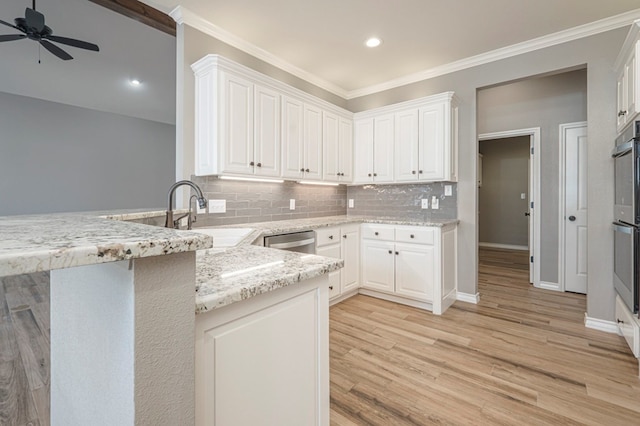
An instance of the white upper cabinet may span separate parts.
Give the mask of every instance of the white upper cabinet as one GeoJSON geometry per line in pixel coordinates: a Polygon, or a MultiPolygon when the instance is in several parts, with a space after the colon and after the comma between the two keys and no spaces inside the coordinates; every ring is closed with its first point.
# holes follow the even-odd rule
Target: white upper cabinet
{"type": "Polygon", "coordinates": [[[351,182],[351,169],[352,153],[352,113],[227,59],[217,55],[208,55],[192,65],[196,82],[195,141],[195,175],[222,175],[281,177],[292,179],[323,180],[323,164],[323,117],[329,113],[338,118],[336,126],[338,144],[336,149],[341,182],[351,182]]]}
{"type": "Polygon", "coordinates": [[[356,170],[355,183],[416,182],[457,181],[458,107],[452,91],[412,101],[380,108],[355,115],[356,159],[356,170]],[[373,148],[369,146],[372,142],[373,148]]]}
{"type": "Polygon", "coordinates": [[[354,183],[386,183],[393,182],[394,132],[394,114],[378,115],[371,118],[355,119],[355,170],[354,183]]]}
{"type": "Polygon", "coordinates": [[[330,112],[324,112],[323,115],[323,181],[349,183],[353,180],[353,125],[352,120],[348,120],[330,112]]]}
{"type": "Polygon", "coordinates": [[[640,22],[636,21],[632,26],[630,31],[615,64],[615,68],[618,74],[617,81],[617,128],[619,132],[629,123],[634,120],[638,113],[638,106],[640,103],[640,70],[638,66],[638,57],[640,57],[640,22]]]}

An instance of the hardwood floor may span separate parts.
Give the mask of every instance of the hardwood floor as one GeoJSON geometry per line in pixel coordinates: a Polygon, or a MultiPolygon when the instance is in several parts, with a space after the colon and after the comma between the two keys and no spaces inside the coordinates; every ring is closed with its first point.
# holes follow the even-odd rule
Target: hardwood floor
{"type": "MultiPolygon", "coordinates": [[[[436,424],[577,425],[623,425],[640,424],[640,382],[637,362],[621,337],[584,328],[585,296],[540,290],[528,285],[527,253],[483,249],[480,253],[479,290],[482,298],[478,305],[457,302],[441,317],[428,312],[364,296],[357,296],[332,307],[330,313],[331,386],[331,425],[421,425],[436,424]]],[[[49,425],[49,294],[47,273],[0,279],[0,425],[49,425]]]]}
{"type": "Polygon", "coordinates": [[[359,295],[332,307],[330,313],[331,387],[331,425],[349,425],[505,424],[510,425],[623,425],[640,424],[640,382],[637,362],[620,336],[584,328],[585,296],[535,289],[528,282],[527,253],[482,248],[480,252],[479,290],[482,298],[478,305],[457,302],[440,318],[425,311],[359,295]]]}

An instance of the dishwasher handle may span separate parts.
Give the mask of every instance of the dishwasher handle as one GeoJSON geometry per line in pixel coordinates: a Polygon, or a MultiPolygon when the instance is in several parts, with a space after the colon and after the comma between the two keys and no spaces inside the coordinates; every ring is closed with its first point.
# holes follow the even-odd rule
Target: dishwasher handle
{"type": "Polygon", "coordinates": [[[315,244],[315,238],[309,238],[311,239],[299,240],[290,242],[280,243],[273,243],[268,245],[269,248],[282,249],[286,249],[303,246],[315,244]]]}

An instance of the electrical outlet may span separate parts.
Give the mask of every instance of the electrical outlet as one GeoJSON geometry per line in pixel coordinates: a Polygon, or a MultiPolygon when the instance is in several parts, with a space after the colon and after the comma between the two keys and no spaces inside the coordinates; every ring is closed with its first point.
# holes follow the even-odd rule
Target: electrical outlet
{"type": "Polygon", "coordinates": [[[289,205],[290,210],[295,210],[295,199],[290,199],[290,207],[289,205]]]}
{"type": "Polygon", "coordinates": [[[444,185],[444,195],[447,196],[452,196],[452,185],[444,185]]]}
{"type": "Polygon", "coordinates": [[[208,200],[209,213],[226,213],[226,200],[215,200],[211,199],[213,200],[208,200]]]}
{"type": "Polygon", "coordinates": [[[354,208],[354,199],[349,199],[348,202],[348,207],[350,208],[354,208]]]}
{"type": "Polygon", "coordinates": [[[421,199],[421,208],[424,209],[428,209],[429,207],[429,200],[427,199],[421,199]]]}
{"type": "Polygon", "coordinates": [[[439,209],[439,198],[435,196],[432,196],[431,205],[432,207],[430,208],[435,209],[439,209]]]}

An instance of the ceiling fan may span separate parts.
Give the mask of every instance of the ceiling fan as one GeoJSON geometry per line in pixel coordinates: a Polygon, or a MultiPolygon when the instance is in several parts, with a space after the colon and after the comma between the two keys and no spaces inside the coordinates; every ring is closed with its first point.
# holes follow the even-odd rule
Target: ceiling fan
{"type": "Polygon", "coordinates": [[[70,38],[53,35],[52,29],[45,25],[45,19],[44,15],[36,10],[36,0],[33,0],[33,8],[26,8],[24,18],[19,17],[14,19],[15,25],[0,20],[0,24],[13,28],[24,34],[18,34],[0,35],[0,42],[18,40],[26,38],[36,41],[47,50],[54,55],[63,60],[70,60],[74,58],[61,48],[51,42],[59,43],[70,46],[93,51],[99,51],[99,47],[95,44],[70,38]]]}

